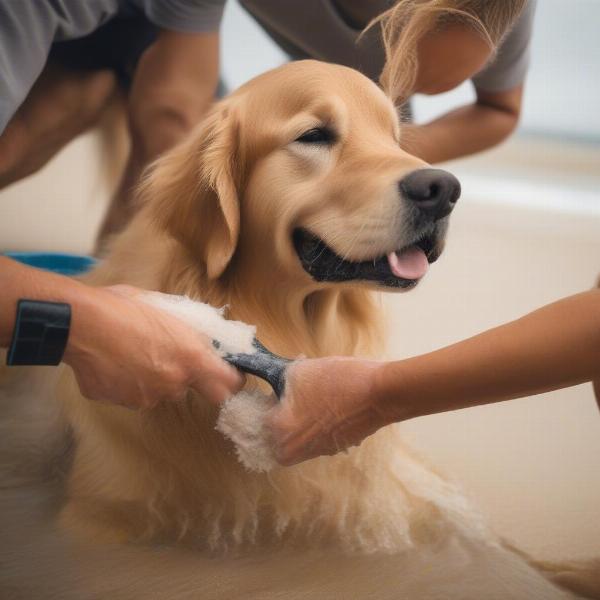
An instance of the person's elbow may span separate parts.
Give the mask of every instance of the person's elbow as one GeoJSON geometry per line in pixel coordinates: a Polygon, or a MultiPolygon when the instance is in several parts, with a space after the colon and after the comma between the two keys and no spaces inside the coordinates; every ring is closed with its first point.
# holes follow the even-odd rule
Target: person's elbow
{"type": "Polygon", "coordinates": [[[486,92],[477,90],[477,104],[481,107],[489,111],[496,139],[496,143],[500,143],[512,135],[517,128],[520,122],[522,107],[523,86],[521,85],[513,89],[500,92],[486,92]]]}
{"type": "Polygon", "coordinates": [[[511,136],[515,131],[519,125],[521,112],[520,107],[515,110],[504,110],[500,111],[499,120],[500,118],[500,124],[498,128],[498,144],[511,136]]]}

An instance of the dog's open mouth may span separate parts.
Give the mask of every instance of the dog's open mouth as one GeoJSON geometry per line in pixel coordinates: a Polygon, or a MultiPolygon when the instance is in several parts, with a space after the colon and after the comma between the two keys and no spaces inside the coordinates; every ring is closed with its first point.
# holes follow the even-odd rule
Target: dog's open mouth
{"type": "Polygon", "coordinates": [[[430,264],[439,257],[436,247],[436,238],[434,234],[426,235],[405,247],[390,253],[371,260],[355,262],[342,258],[318,237],[304,229],[298,228],[293,232],[293,243],[303,268],[316,281],[338,282],[349,281],[369,281],[388,287],[408,289],[415,286],[426,273],[430,264]]]}

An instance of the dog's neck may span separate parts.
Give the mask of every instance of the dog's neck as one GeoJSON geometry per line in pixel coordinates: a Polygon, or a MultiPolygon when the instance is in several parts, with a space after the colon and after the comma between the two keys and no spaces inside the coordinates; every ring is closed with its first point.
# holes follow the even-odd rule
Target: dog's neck
{"type": "Polygon", "coordinates": [[[254,324],[257,329],[257,337],[275,352],[292,357],[301,354],[308,356],[367,354],[373,354],[373,340],[381,340],[378,315],[371,293],[365,289],[345,287],[326,287],[298,281],[298,278],[281,272],[268,272],[258,269],[232,268],[217,280],[209,280],[203,268],[181,246],[176,251],[181,259],[172,262],[181,266],[172,270],[161,284],[161,291],[168,293],[186,295],[218,307],[226,307],[226,317],[254,324]]]}

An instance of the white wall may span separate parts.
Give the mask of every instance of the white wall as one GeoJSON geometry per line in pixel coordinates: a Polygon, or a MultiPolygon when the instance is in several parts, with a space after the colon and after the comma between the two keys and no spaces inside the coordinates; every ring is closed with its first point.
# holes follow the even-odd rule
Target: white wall
{"type": "Polygon", "coordinates": [[[600,143],[600,2],[596,0],[539,0],[537,20],[534,33],[532,65],[527,88],[523,125],[525,130],[593,140],[600,143]]]}

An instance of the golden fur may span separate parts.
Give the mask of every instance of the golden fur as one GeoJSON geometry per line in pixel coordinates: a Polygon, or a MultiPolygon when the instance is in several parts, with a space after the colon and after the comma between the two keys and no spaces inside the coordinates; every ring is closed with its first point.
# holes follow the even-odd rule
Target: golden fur
{"type": "MultiPolygon", "coordinates": [[[[379,338],[377,309],[368,290],[353,286],[316,283],[303,271],[292,251],[291,229],[298,224],[308,225],[342,253],[360,259],[376,242],[363,245],[360,237],[367,221],[377,236],[387,240],[398,198],[389,192],[403,175],[423,164],[405,153],[397,145],[398,123],[394,108],[376,86],[349,69],[304,62],[264,75],[218,104],[190,138],[155,164],[140,190],[141,212],[127,231],[117,239],[103,265],[88,278],[95,286],[125,282],[149,289],[178,294],[228,308],[228,316],[256,324],[258,338],[275,351],[286,356],[369,353],[379,338]],[[327,157],[298,155],[288,144],[315,122],[334,123],[345,140],[333,170],[327,157]]],[[[194,396],[181,405],[167,404],[141,414],[88,402],[78,394],[69,375],[63,395],[78,442],[70,483],[69,502],[63,514],[63,523],[124,540],[155,539],[185,539],[197,545],[221,548],[293,538],[298,542],[316,538],[328,542],[351,533],[338,522],[340,509],[354,513],[357,521],[367,517],[369,510],[357,492],[369,479],[355,465],[386,449],[390,435],[385,433],[350,456],[327,458],[275,473],[270,477],[244,472],[214,427],[215,409],[194,396]],[[316,519],[321,520],[311,534],[305,527],[316,519]]]]}
{"type": "MultiPolygon", "coordinates": [[[[403,446],[395,427],[386,428],[350,452],[260,474],[247,472],[239,465],[229,444],[214,430],[217,410],[195,394],[179,404],[166,404],[144,412],[91,402],[81,396],[71,372],[65,369],[56,395],[74,438],[66,491],[50,507],[58,506],[60,532],[55,532],[46,507],[39,520],[22,518],[20,501],[0,514],[6,521],[5,548],[0,558],[12,566],[0,574],[0,590],[22,590],[6,597],[105,598],[344,598],[566,598],[516,554],[503,548],[461,494],[403,446]],[[161,553],[149,550],[164,542],[181,546],[161,553]],[[31,578],[21,571],[24,560],[37,564],[31,578]]],[[[257,325],[257,338],[281,355],[372,354],[381,343],[377,304],[366,285],[314,282],[301,267],[290,242],[293,228],[301,225],[320,235],[339,255],[358,261],[394,250],[404,232],[396,181],[424,163],[400,150],[398,118],[391,102],[370,80],[347,68],[303,60],[260,76],[217,105],[189,138],[153,165],[139,191],[140,213],[114,242],[107,257],[86,280],[95,286],[122,283],[179,295],[226,307],[229,317],[257,325]],[[341,141],[331,150],[303,148],[292,141],[319,122],[335,126],[341,141]]],[[[43,415],[34,420],[26,403],[28,433],[6,419],[8,448],[24,448],[40,438],[39,429],[57,418],[45,398],[43,415]]],[[[25,467],[9,467],[9,473],[31,483],[25,467]]],[[[42,467],[61,451],[43,450],[42,467]]],[[[63,447],[50,434],[51,447],[63,447]]],[[[42,481],[55,489],[52,476],[42,481]]],[[[8,477],[0,461],[3,482],[8,477]]]]}

